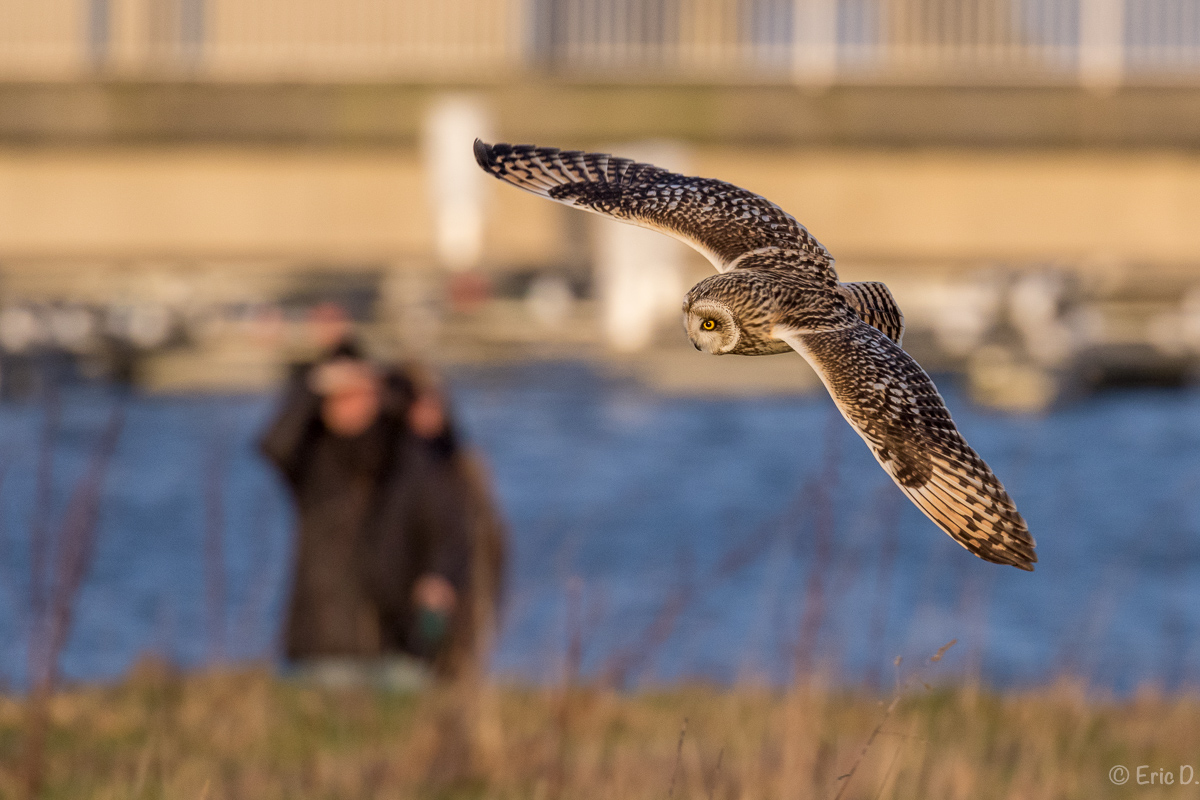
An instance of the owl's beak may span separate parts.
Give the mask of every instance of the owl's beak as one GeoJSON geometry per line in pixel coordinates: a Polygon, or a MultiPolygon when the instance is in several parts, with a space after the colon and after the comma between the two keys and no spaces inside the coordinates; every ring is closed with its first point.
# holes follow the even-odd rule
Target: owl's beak
{"type": "Polygon", "coordinates": [[[693,341],[693,345],[694,347],[697,351],[701,351],[701,347],[697,343],[693,341]]]}

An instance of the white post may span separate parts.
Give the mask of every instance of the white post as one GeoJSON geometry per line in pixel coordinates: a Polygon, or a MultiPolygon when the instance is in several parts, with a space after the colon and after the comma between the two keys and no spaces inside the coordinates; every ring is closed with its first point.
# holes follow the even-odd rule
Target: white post
{"type": "Polygon", "coordinates": [[[425,172],[432,209],[436,253],[441,264],[454,271],[464,271],[477,267],[482,255],[485,218],[486,174],[475,164],[472,145],[476,137],[489,141],[490,117],[479,97],[460,94],[446,94],[437,98],[426,113],[423,141],[425,172]]]}
{"type": "Polygon", "coordinates": [[[1125,0],[1081,0],[1080,15],[1079,72],[1081,84],[1100,89],[1115,87],[1121,82],[1124,70],[1124,22],[1125,0]]]}
{"type": "Polygon", "coordinates": [[[836,0],[793,0],[792,62],[793,74],[796,83],[815,85],[827,85],[833,81],[836,70],[837,44],[837,15],[836,0]]]}
{"type": "MultiPolygon", "coordinates": [[[[685,245],[661,233],[597,216],[593,218],[596,226],[595,276],[602,309],[602,323],[607,345],[617,352],[637,352],[651,344],[657,328],[666,321],[678,317],[681,301],[686,288],[683,284],[682,261],[685,245]]],[[[687,172],[687,155],[680,145],[669,142],[647,142],[629,145],[613,146],[611,152],[679,172],[687,172]]]]}

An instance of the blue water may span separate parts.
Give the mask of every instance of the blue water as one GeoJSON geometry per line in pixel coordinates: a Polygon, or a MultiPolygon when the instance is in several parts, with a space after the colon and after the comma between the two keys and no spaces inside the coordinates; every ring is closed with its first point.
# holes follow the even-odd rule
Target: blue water
{"type": "MultiPolygon", "coordinates": [[[[508,599],[492,670],[508,680],[559,681],[574,642],[584,676],[603,676],[627,685],[684,679],[788,681],[797,665],[820,666],[844,681],[889,681],[897,654],[914,663],[955,637],[959,643],[937,668],[940,675],[976,674],[997,687],[1038,684],[1066,673],[1121,692],[1146,683],[1172,688],[1197,683],[1200,671],[1200,391],[1130,390],[1104,394],[1042,416],[1003,415],[976,409],[942,380],[959,426],[1007,484],[1039,542],[1035,574],[980,562],[943,535],[899,494],[826,398],[684,399],[659,396],[631,382],[601,376],[577,364],[459,370],[450,376],[456,410],[470,439],[489,459],[512,536],[508,599]]],[[[130,397],[96,387],[65,390],[54,452],[54,510],[46,527],[55,533],[114,407],[125,406],[125,425],[103,487],[94,560],[78,598],[61,669],[72,680],[118,677],[145,653],[186,665],[276,657],[291,549],[292,515],[283,488],[255,453],[253,441],[273,409],[273,397],[130,397]]],[[[30,530],[37,524],[34,497],[45,410],[37,405],[0,405],[0,680],[18,688],[25,683],[29,621],[30,530]]]]}

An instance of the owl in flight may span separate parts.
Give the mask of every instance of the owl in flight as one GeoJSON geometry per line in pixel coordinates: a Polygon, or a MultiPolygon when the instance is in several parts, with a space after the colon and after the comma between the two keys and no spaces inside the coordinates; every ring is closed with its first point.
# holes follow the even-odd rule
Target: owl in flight
{"type": "Polygon", "coordinates": [[[795,219],[767,199],[722,181],[674,174],[661,168],[608,155],[522,145],[474,143],[477,164],[495,177],[551,200],[668,234],[701,251],[719,272],[690,289],[683,305],[687,334],[696,348],[714,354],[765,355],[796,351],[815,369],[844,417],[868,445],[883,468],[916,506],[957,542],[981,559],[1030,571],[1037,559],[1028,527],[999,480],[959,433],[938,391],[924,370],[900,347],[904,318],[884,283],[839,283],[829,252],[795,219]]]}

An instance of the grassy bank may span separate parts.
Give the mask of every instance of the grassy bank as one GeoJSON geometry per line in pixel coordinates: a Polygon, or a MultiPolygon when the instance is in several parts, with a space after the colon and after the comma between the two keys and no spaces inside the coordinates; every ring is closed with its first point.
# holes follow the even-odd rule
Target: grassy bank
{"type": "MultiPolygon", "coordinates": [[[[288,684],[263,671],[179,677],[160,670],[144,670],[119,686],[62,692],[52,700],[45,797],[61,798],[689,798],[831,798],[844,788],[845,798],[1009,798],[1195,797],[1200,786],[1113,786],[1108,771],[1116,764],[1178,770],[1181,763],[1200,767],[1200,698],[1145,695],[1117,702],[1088,697],[1069,684],[1024,693],[998,694],[964,688],[927,688],[918,682],[897,697],[807,688],[784,693],[749,687],[726,690],[692,687],[625,693],[593,689],[528,689],[501,687],[436,692],[420,697],[361,690],[317,690],[288,684]]],[[[0,698],[0,796],[19,797],[23,710],[18,698],[0,698]]]]}

